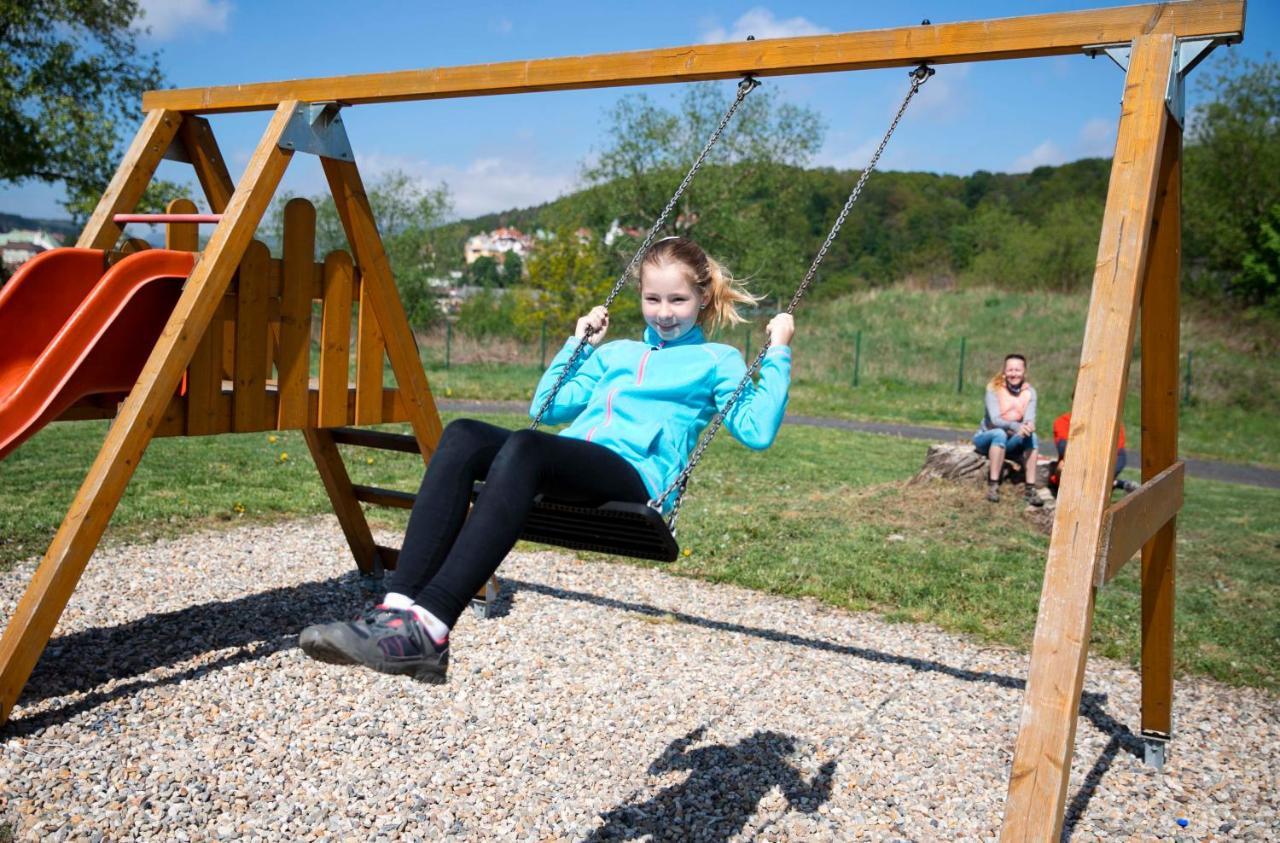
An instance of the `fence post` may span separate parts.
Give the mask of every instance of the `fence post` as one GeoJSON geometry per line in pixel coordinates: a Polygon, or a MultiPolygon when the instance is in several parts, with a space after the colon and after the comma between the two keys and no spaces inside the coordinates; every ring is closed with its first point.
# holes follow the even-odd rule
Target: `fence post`
{"type": "Polygon", "coordinates": [[[966,347],[966,338],[962,336],[960,345],[959,366],[957,385],[957,394],[962,393],[963,387],[965,359],[966,347]]]}
{"type": "Polygon", "coordinates": [[[446,320],[446,337],[445,360],[445,369],[450,370],[451,356],[452,324],[452,320],[446,320]]]}
{"type": "Polygon", "coordinates": [[[856,388],[859,384],[860,366],[860,357],[862,330],[857,330],[855,338],[855,352],[854,369],[852,385],[856,388]]]}
{"type": "Polygon", "coordinates": [[[1190,403],[1191,396],[1193,352],[1188,349],[1186,363],[1186,369],[1184,379],[1184,389],[1182,403],[1184,406],[1190,403]]]}
{"type": "Polygon", "coordinates": [[[541,368],[545,370],[547,365],[546,360],[547,326],[545,318],[541,326],[540,349],[541,368]]]}

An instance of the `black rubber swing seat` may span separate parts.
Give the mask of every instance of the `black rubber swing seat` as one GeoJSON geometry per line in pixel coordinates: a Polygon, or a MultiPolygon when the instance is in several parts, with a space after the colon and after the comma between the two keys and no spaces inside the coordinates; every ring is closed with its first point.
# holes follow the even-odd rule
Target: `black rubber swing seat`
{"type": "MultiPolygon", "coordinates": [[[[557,546],[662,562],[676,561],[680,548],[660,512],[643,503],[610,501],[597,506],[548,499],[540,495],[536,498],[520,535],[520,539],[557,546]]],[[[478,481],[473,488],[473,501],[485,487],[483,481],[478,481]]]]}

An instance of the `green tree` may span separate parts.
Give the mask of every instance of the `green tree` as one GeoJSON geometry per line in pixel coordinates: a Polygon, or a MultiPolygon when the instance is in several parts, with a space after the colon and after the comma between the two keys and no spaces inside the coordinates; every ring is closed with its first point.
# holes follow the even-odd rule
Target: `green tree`
{"type": "MultiPolygon", "coordinates": [[[[121,139],[138,124],[138,106],[142,92],[159,87],[163,81],[155,54],[140,51],[136,42],[140,30],[133,26],[140,10],[137,0],[0,0],[0,181],[21,182],[31,180],[65,184],[67,197],[63,204],[76,220],[90,214],[121,156],[121,139]]],[[[140,211],[159,210],[182,190],[170,182],[154,181],[140,203],[140,211]]]]}
{"type": "Polygon", "coordinates": [[[511,251],[506,254],[502,266],[502,283],[507,287],[513,287],[518,285],[523,281],[524,266],[524,262],[518,253],[511,251]]]}
{"type": "Polygon", "coordinates": [[[1227,55],[1217,74],[1208,76],[1208,100],[1192,111],[1185,152],[1185,247],[1192,279],[1252,303],[1274,300],[1279,292],[1270,280],[1280,268],[1271,238],[1274,231],[1273,210],[1280,199],[1280,64],[1271,59],[1259,62],[1227,55]]]}
{"type": "MultiPolygon", "coordinates": [[[[818,115],[809,109],[775,102],[767,88],[754,92],[745,100],[703,168],[665,224],[662,234],[681,234],[695,239],[710,253],[724,261],[738,275],[754,278],[753,289],[763,293],[780,293],[792,285],[808,248],[804,190],[795,173],[821,146],[824,127],[818,115]]],[[[727,89],[719,84],[691,85],[674,110],[656,104],[643,95],[625,97],[609,115],[608,144],[595,163],[585,168],[583,177],[598,189],[584,192],[577,216],[602,226],[617,218],[624,225],[647,230],[659,214],[725,111],[727,89]]],[[[623,262],[630,254],[615,254],[614,263],[623,262]]]]}
{"type": "Polygon", "coordinates": [[[487,255],[482,255],[469,265],[467,275],[469,282],[474,285],[486,289],[490,289],[500,286],[501,282],[497,260],[487,255]]]}
{"type": "MultiPolygon", "coordinates": [[[[582,242],[570,227],[565,226],[557,230],[551,239],[540,242],[527,263],[528,275],[525,285],[528,294],[518,298],[516,324],[522,336],[529,337],[536,335],[545,321],[550,337],[565,336],[572,334],[578,318],[603,302],[615,281],[605,256],[594,241],[582,242]]],[[[638,297],[624,292],[616,301],[611,311],[612,336],[621,336],[638,313],[638,297]]]]}

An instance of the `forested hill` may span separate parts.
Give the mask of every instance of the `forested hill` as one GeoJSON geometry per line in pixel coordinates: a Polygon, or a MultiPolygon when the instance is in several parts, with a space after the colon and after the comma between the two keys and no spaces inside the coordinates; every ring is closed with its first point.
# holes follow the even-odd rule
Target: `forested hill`
{"type": "MultiPolygon", "coordinates": [[[[889,171],[874,173],[827,259],[825,275],[842,279],[840,286],[889,283],[910,276],[953,281],[980,274],[982,280],[1029,288],[1074,289],[1088,283],[1094,261],[1111,160],[1093,158],[1018,174],[978,171],[968,176],[889,171]]],[[[814,254],[860,173],[823,168],[777,167],[765,185],[785,183],[802,201],[786,203],[785,218],[763,219],[761,229],[789,241],[790,264],[814,254]]],[[[629,209],[626,196],[614,185],[598,185],[540,205],[466,219],[451,226],[460,237],[506,224],[527,231],[584,226],[601,233],[617,218],[625,226],[644,228],[652,221],[629,209]]],[[[749,207],[740,209],[742,215],[768,215],[770,196],[747,194],[749,207]]],[[[692,234],[712,241],[736,239],[695,224],[692,234]]],[[[703,181],[733,179],[732,167],[703,181]]],[[[695,208],[699,206],[699,183],[689,190],[695,208]]],[[[733,221],[735,214],[721,212],[716,218],[733,221]]],[[[675,184],[680,174],[670,174],[665,183],[675,184]]]]}

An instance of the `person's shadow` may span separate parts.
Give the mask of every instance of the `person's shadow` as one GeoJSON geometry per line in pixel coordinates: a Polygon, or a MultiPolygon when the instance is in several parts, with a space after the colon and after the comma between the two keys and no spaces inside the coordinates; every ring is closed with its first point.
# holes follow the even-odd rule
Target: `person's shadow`
{"type": "Polygon", "coordinates": [[[682,783],[668,787],[643,803],[620,805],[603,815],[604,824],[586,839],[586,843],[632,840],[650,835],[653,841],[701,840],[724,841],[741,831],[757,810],[761,800],[774,786],[780,788],[790,808],[810,814],[830,798],[836,761],[825,762],[809,783],[787,760],[797,749],[794,737],[776,732],[759,731],[731,746],[715,745],[689,749],[705,735],[705,725],[672,742],[649,767],[650,776],[674,770],[690,770],[689,776],[682,783]]]}

